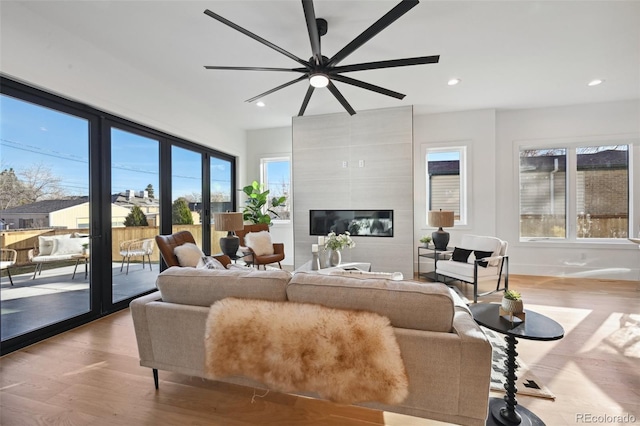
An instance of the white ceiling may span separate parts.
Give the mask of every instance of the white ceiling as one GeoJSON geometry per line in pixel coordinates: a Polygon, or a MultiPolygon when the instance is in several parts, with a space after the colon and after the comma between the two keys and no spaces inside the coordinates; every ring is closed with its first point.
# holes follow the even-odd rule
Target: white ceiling
{"type": "MultiPolygon", "coordinates": [[[[513,109],[634,99],[640,98],[640,1],[424,1],[344,60],[341,65],[363,62],[440,54],[440,63],[427,65],[349,73],[348,76],[407,94],[402,101],[339,83],[335,84],[356,110],[413,105],[417,114],[490,108],[513,109]],[[595,78],[605,79],[605,84],[589,88],[586,83],[595,78]],[[455,76],[463,81],[452,88],[446,82],[455,76]]],[[[124,63],[175,91],[210,106],[212,115],[242,129],[288,126],[299,109],[307,87],[307,82],[298,83],[264,98],[267,107],[259,108],[243,101],[299,76],[293,73],[204,70],[203,65],[298,67],[296,62],[205,15],[202,11],[209,9],[303,59],[309,59],[311,50],[300,1],[213,1],[43,1],[1,2],[1,13],[26,22],[34,16],[52,23],[84,41],[119,63],[124,63]]],[[[341,1],[315,0],[315,15],[328,21],[328,34],[322,38],[323,55],[330,57],[393,7],[398,1],[341,1]]],[[[343,108],[326,89],[316,90],[305,115],[344,112],[343,108]]],[[[70,65],[87,52],[56,47],[70,65]]],[[[42,41],[55,46],[55,40],[42,41]]]]}

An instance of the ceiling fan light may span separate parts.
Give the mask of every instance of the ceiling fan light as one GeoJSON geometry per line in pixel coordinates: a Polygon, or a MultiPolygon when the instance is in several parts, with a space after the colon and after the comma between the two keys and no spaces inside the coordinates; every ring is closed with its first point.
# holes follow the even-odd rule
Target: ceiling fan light
{"type": "Polygon", "coordinates": [[[261,100],[256,102],[256,106],[260,107],[264,107],[267,105],[264,103],[265,102],[261,100]]]}
{"type": "Polygon", "coordinates": [[[316,88],[321,88],[326,87],[329,83],[329,77],[326,75],[321,73],[317,73],[310,76],[309,81],[311,85],[312,86],[316,88]]]}

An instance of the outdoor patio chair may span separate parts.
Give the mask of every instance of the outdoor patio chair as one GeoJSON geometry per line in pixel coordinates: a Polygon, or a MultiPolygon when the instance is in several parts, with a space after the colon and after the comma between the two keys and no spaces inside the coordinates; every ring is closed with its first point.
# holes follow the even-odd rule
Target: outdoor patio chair
{"type": "Polygon", "coordinates": [[[130,261],[131,257],[142,257],[142,265],[144,270],[145,264],[145,257],[146,255],[149,265],[151,271],[152,269],[150,256],[153,252],[154,246],[154,239],[137,239],[135,240],[128,240],[120,243],[120,255],[122,256],[121,271],[123,270],[125,258],[127,261],[127,265],[126,274],[128,275],[130,261]]]}
{"type": "Polygon", "coordinates": [[[12,249],[5,249],[1,249],[0,262],[0,270],[6,270],[9,278],[10,284],[12,286],[14,285],[12,279],[10,271],[10,267],[15,265],[17,257],[17,251],[12,249]]]}

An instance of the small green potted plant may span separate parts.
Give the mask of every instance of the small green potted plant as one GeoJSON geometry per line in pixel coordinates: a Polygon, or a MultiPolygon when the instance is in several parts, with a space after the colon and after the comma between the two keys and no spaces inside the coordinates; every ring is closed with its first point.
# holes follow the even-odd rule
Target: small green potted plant
{"type": "Polygon", "coordinates": [[[83,243],[82,246],[82,254],[86,256],[87,255],[89,255],[89,243],[83,243]]]}
{"type": "Polygon", "coordinates": [[[517,291],[509,289],[504,292],[501,304],[503,310],[512,314],[519,314],[524,312],[522,299],[521,294],[517,291]]]}
{"type": "Polygon", "coordinates": [[[424,247],[428,247],[428,246],[432,239],[432,237],[427,235],[425,235],[420,238],[420,242],[424,244],[424,247]]]}

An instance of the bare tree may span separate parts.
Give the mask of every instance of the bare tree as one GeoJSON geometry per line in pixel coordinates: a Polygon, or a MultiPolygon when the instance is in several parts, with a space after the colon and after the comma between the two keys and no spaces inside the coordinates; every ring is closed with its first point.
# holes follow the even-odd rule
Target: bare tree
{"type": "Polygon", "coordinates": [[[60,186],[62,179],[54,174],[49,167],[39,163],[31,166],[17,173],[11,168],[3,170],[0,174],[0,209],[5,209],[35,202],[47,199],[63,198],[66,194],[60,186]]]}

